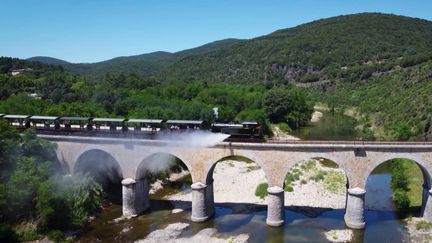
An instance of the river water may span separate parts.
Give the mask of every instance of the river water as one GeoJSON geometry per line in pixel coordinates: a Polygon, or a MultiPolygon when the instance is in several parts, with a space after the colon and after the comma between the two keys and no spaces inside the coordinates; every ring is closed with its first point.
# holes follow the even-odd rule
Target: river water
{"type": "MultiPolygon", "coordinates": [[[[191,224],[181,236],[190,237],[206,228],[216,228],[218,232],[218,237],[228,239],[232,236],[244,233],[249,235],[249,242],[327,242],[323,232],[340,229],[346,229],[343,219],[344,210],[327,210],[316,216],[312,217],[302,213],[289,210],[285,210],[285,225],[281,227],[270,227],[265,224],[266,212],[264,207],[252,212],[235,213],[229,208],[216,205],[216,214],[214,218],[204,223],[191,223],[190,218],[191,213],[189,209],[179,213],[172,213],[173,207],[169,201],[162,200],[164,195],[184,190],[190,190],[191,177],[187,177],[152,196],[151,209],[146,213],[133,219],[116,222],[115,219],[121,217],[121,205],[113,205],[103,211],[96,219],[91,222],[82,235],[78,238],[78,242],[130,242],[144,238],[152,231],[165,228],[168,224],[182,222],[191,224]]],[[[377,170],[368,178],[366,190],[366,209],[365,213],[366,225],[365,230],[354,230],[354,237],[352,242],[409,242],[407,231],[395,212],[391,200],[392,192],[390,184],[392,176],[384,169],[377,170]]],[[[317,123],[307,127],[307,132],[303,131],[302,137],[306,139],[310,138],[317,139],[324,134],[340,140],[353,139],[355,122],[350,118],[340,115],[324,114],[323,124],[317,123]],[[343,128],[345,132],[341,134],[337,129],[329,128],[329,123],[343,128]]]]}

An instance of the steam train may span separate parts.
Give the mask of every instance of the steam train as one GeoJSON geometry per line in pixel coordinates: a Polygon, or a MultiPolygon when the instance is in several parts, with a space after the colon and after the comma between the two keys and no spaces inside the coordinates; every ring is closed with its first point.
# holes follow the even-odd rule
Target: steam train
{"type": "Polygon", "coordinates": [[[203,121],[199,120],[174,120],[152,119],[136,119],[114,118],[76,117],[67,117],[28,115],[14,115],[0,114],[0,119],[6,120],[8,124],[20,130],[30,129],[34,129],[39,133],[56,135],[97,136],[134,137],[138,138],[155,139],[161,134],[174,133],[182,133],[191,132],[197,130],[208,130],[214,133],[222,133],[230,135],[225,141],[248,142],[260,142],[264,141],[261,131],[261,125],[255,121],[247,121],[240,124],[213,123],[209,126],[205,126],[203,121]]]}

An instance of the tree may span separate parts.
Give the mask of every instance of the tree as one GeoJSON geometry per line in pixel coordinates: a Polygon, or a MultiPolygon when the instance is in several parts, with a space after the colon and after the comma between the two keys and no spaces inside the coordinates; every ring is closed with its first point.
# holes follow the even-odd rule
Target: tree
{"type": "Polygon", "coordinates": [[[306,124],[310,119],[313,111],[313,107],[312,103],[302,91],[298,89],[294,88],[288,89],[279,88],[275,88],[270,90],[265,94],[264,99],[264,107],[265,111],[271,122],[275,123],[286,122],[292,128],[298,128],[306,124]]]}
{"type": "Polygon", "coordinates": [[[17,130],[9,125],[4,121],[0,119],[0,183],[6,182],[9,178],[10,174],[14,167],[14,161],[18,155],[19,136],[17,130]]]}

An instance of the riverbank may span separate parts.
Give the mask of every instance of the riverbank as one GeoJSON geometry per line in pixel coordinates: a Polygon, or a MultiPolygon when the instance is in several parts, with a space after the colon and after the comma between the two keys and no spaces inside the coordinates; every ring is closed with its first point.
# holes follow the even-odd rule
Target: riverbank
{"type": "Polygon", "coordinates": [[[241,234],[236,236],[225,237],[218,233],[217,229],[213,228],[207,228],[200,231],[191,237],[182,237],[181,235],[191,227],[191,225],[187,223],[175,223],[169,225],[163,229],[159,229],[152,232],[143,240],[136,241],[136,243],[158,243],[162,242],[185,243],[199,243],[203,242],[222,243],[230,242],[235,243],[244,243],[248,242],[249,236],[245,234],[241,234]]]}
{"type": "MultiPolygon", "coordinates": [[[[330,168],[322,165],[319,160],[311,160],[296,165],[289,173],[298,175],[291,183],[293,190],[292,192],[285,191],[285,206],[303,207],[302,206],[319,208],[334,209],[344,208],[345,204],[345,187],[346,181],[342,171],[337,168],[330,168]],[[303,164],[309,163],[309,168],[303,164]]],[[[264,172],[257,164],[230,160],[217,163],[213,176],[214,182],[214,201],[221,204],[228,203],[244,203],[251,204],[266,205],[266,199],[257,197],[255,192],[258,185],[267,182],[264,172]]],[[[172,201],[191,201],[192,197],[190,189],[181,192],[165,196],[164,199],[172,201]]]]}
{"type": "Polygon", "coordinates": [[[428,222],[421,218],[412,217],[412,218],[405,219],[404,222],[405,223],[409,233],[411,242],[416,243],[427,243],[432,242],[432,223],[428,222]]]}

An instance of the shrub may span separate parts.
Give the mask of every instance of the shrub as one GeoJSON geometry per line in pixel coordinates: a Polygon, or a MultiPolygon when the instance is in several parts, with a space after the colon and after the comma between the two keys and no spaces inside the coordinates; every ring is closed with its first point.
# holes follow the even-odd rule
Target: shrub
{"type": "Polygon", "coordinates": [[[260,197],[258,198],[264,199],[268,194],[267,190],[268,188],[268,184],[266,183],[262,183],[258,185],[255,192],[255,196],[260,197]]]}
{"type": "Polygon", "coordinates": [[[39,234],[38,233],[36,228],[26,228],[22,229],[18,228],[16,229],[16,233],[20,242],[34,241],[39,239],[41,238],[39,234]]]}
{"type": "Polygon", "coordinates": [[[53,230],[49,232],[48,233],[47,235],[49,239],[55,242],[62,242],[65,238],[64,233],[61,231],[57,230],[53,230]]]}
{"type": "Polygon", "coordinates": [[[316,166],[316,161],[312,159],[313,160],[309,160],[305,163],[304,164],[307,170],[310,170],[315,168],[316,166]]]}
{"type": "Polygon", "coordinates": [[[284,187],[284,191],[289,192],[293,192],[294,190],[292,186],[288,184],[285,184],[284,187]]]}
{"type": "Polygon", "coordinates": [[[288,133],[292,132],[292,130],[286,123],[282,122],[283,123],[279,123],[278,126],[280,130],[286,133],[288,133]]]}
{"type": "Polygon", "coordinates": [[[395,191],[393,196],[393,200],[396,205],[397,209],[401,211],[405,211],[405,210],[409,209],[410,204],[410,200],[408,196],[406,191],[400,189],[395,191]]]}
{"type": "Polygon", "coordinates": [[[323,180],[324,180],[325,176],[327,173],[326,171],[320,170],[315,174],[316,175],[310,177],[310,179],[316,182],[323,180]]]}
{"type": "Polygon", "coordinates": [[[83,226],[87,221],[89,215],[98,209],[102,199],[102,190],[101,186],[88,176],[79,174],[74,176],[69,176],[55,177],[41,184],[39,188],[36,200],[36,208],[41,219],[41,226],[44,230],[49,229],[64,230],[68,228],[78,228],[83,226]]]}

